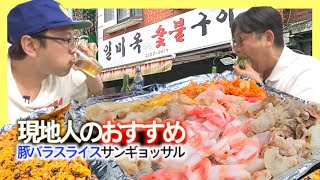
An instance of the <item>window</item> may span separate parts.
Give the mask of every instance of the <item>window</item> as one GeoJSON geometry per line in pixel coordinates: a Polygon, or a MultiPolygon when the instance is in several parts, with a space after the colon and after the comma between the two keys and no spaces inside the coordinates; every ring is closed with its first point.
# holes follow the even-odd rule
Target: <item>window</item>
{"type": "Polygon", "coordinates": [[[104,9],[104,21],[105,23],[110,21],[114,19],[115,18],[114,13],[114,9],[104,9]]]}
{"type": "Polygon", "coordinates": [[[117,9],[117,22],[120,23],[127,20],[127,19],[132,18],[138,17],[142,17],[142,9],[117,9]]]}
{"type": "Polygon", "coordinates": [[[130,17],[130,9],[117,9],[118,22],[130,17]]]}
{"type": "Polygon", "coordinates": [[[141,23],[143,20],[143,10],[141,9],[104,9],[100,8],[102,9],[98,9],[98,31],[100,30],[101,34],[110,33],[141,23]]]}

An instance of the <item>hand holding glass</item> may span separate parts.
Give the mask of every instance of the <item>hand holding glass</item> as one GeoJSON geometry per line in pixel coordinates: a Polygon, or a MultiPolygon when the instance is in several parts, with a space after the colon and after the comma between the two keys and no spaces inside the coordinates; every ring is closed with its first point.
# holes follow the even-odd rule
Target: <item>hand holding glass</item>
{"type": "Polygon", "coordinates": [[[95,58],[91,57],[89,57],[84,53],[77,49],[75,53],[75,59],[76,61],[75,66],[77,67],[87,74],[94,78],[101,72],[103,68],[98,62],[95,58]]]}

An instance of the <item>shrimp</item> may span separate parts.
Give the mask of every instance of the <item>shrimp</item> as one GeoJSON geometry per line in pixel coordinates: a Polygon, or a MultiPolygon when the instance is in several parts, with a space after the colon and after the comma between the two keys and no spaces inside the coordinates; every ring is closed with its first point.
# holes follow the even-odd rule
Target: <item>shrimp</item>
{"type": "Polygon", "coordinates": [[[204,158],[199,161],[199,162],[189,169],[190,170],[186,173],[188,178],[188,179],[197,180],[206,180],[208,177],[209,170],[211,165],[211,161],[207,158],[204,158]]]}
{"type": "Polygon", "coordinates": [[[258,156],[259,156],[260,150],[260,143],[256,140],[250,140],[241,150],[237,152],[233,152],[232,155],[227,158],[226,161],[227,164],[244,164],[249,162],[258,156]]]}
{"type": "Polygon", "coordinates": [[[226,126],[227,123],[232,121],[235,118],[226,112],[218,109],[213,109],[212,107],[208,106],[203,106],[197,105],[199,106],[195,106],[191,111],[187,112],[189,116],[195,116],[202,119],[211,121],[214,125],[222,129],[226,126]]]}

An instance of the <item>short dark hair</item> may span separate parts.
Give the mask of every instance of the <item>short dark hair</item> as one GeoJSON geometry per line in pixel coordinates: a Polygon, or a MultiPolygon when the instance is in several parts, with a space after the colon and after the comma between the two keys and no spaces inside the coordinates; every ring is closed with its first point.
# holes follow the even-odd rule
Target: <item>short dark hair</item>
{"type": "Polygon", "coordinates": [[[232,37],[237,27],[241,32],[248,33],[262,33],[268,30],[271,30],[274,34],[274,43],[276,47],[282,47],[284,46],[283,35],[283,25],[281,16],[279,12],[275,9],[271,7],[252,7],[247,11],[240,14],[236,17],[232,23],[231,27],[232,37]]]}
{"type": "MultiPolygon", "coordinates": [[[[11,45],[8,50],[8,55],[10,59],[21,60],[25,58],[26,56],[26,54],[23,49],[21,45],[21,39],[11,45]]],[[[38,38],[40,42],[40,46],[42,47],[46,47],[45,39],[39,38],[44,35],[47,30],[47,29],[42,31],[29,35],[34,38],[38,38]]],[[[9,36],[8,38],[8,42],[11,43],[9,39],[9,36]]]]}

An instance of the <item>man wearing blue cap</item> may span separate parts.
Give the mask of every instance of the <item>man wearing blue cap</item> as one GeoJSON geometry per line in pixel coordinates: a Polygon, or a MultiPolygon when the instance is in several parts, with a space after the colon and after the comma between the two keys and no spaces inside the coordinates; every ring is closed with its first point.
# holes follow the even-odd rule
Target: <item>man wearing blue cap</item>
{"type": "Polygon", "coordinates": [[[72,68],[75,62],[74,58],[74,54],[77,48],[79,48],[89,56],[93,57],[97,51],[97,47],[94,43],[90,43],[88,47],[81,45],[77,47],[74,37],[74,29],[88,28],[92,26],[92,21],[73,21],[69,16],[66,10],[58,2],[51,0],[34,0],[19,5],[12,9],[8,15],[8,41],[12,44],[9,48],[8,52],[9,58],[8,78],[9,110],[9,122],[14,123],[18,118],[27,116],[34,110],[52,105],[65,106],[73,100],[84,100],[90,95],[97,95],[102,92],[103,86],[100,76],[93,78],[78,70],[72,68]]]}

